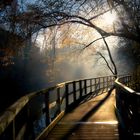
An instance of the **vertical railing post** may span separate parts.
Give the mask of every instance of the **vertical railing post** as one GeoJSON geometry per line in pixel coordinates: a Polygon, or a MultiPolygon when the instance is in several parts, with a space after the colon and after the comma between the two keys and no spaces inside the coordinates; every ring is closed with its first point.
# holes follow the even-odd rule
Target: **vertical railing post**
{"type": "Polygon", "coordinates": [[[94,81],[95,83],[94,84],[95,90],[94,90],[97,94],[97,79],[95,77],[94,81]]]}
{"type": "Polygon", "coordinates": [[[126,86],[128,86],[128,76],[124,77],[123,78],[124,83],[122,83],[126,86]]]}
{"type": "Polygon", "coordinates": [[[32,117],[31,112],[31,103],[30,105],[31,100],[27,103],[26,107],[27,119],[27,127],[25,135],[25,139],[29,139],[30,136],[31,139],[35,139],[35,135],[34,130],[33,121],[31,115],[32,117]]]}
{"type": "Polygon", "coordinates": [[[82,81],[80,79],[79,84],[80,95],[80,99],[82,96],[82,90],[83,92],[82,87],[82,81]]]}
{"type": "Polygon", "coordinates": [[[103,92],[105,92],[105,77],[103,77],[103,92]]]}
{"type": "Polygon", "coordinates": [[[90,79],[90,93],[92,93],[92,79],[90,79]]]}
{"type": "Polygon", "coordinates": [[[87,94],[87,80],[84,80],[84,84],[85,94],[87,94]]]}
{"type": "Polygon", "coordinates": [[[35,139],[35,135],[33,122],[31,110],[32,108],[31,103],[32,99],[30,99],[30,101],[26,104],[25,108],[26,116],[26,122],[27,120],[26,124],[27,122],[26,130],[24,135],[24,139],[30,139],[28,138],[33,139],[35,139]]]}
{"type": "MultiPolygon", "coordinates": [[[[116,86],[116,105],[117,109],[121,109],[120,108],[122,100],[120,99],[120,95],[119,91],[120,93],[119,89],[120,90],[118,86],[116,86]]],[[[121,110],[119,110],[119,111],[120,111],[121,110]]]]}
{"type": "Polygon", "coordinates": [[[51,120],[50,119],[49,105],[49,91],[47,91],[47,93],[45,95],[45,105],[46,119],[46,126],[48,126],[49,125],[51,120]]]}
{"type": "Polygon", "coordinates": [[[107,77],[108,83],[108,91],[114,84],[115,80],[115,76],[109,76],[107,77]]]}
{"type": "Polygon", "coordinates": [[[99,92],[99,87],[98,89],[99,82],[99,78],[95,78],[95,95],[97,96],[99,92]],[[97,79],[98,79],[98,80],[97,81],[97,79]]]}
{"type": "Polygon", "coordinates": [[[73,85],[73,97],[75,103],[76,100],[76,82],[74,80],[73,85]]]}
{"type": "Polygon", "coordinates": [[[66,109],[68,108],[69,102],[69,98],[68,100],[69,96],[68,98],[69,94],[68,96],[69,92],[68,84],[66,84],[65,87],[65,93],[66,97],[65,95],[66,101],[66,109]]]}
{"type": "Polygon", "coordinates": [[[99,89],[100,91],[100,80],[101,78],[99,76],[98,81],[99,89]]]}
{"type": "Polygon", "coordinates": [[[116,79],[116,76],[110,76],[111,82],[110,86],[113,86],[116,79]]]}
{"type": "Polygon", "coordinates": [[[131,85],[133,78],[132,80],[132,75],[130,76],[130,80],[129,85],[131,89],[132,87],[131,88],[132,84],[131,85]]]}
{"type": "Polygon", "coordinates": [[[15,118],[12,122],[12,136],[13,138],[11,139],[16,140],[15,131],[15,118]]]}
{"type": "Polygon", "coordinates": [[[57,109],[58,109],[57,111],[58,115],[61,111],[61,107],[60,96],[60,88],[57,88],[57,101],[56,99],[57,109]]]}
{"type": "Polygon", "coordinates": [[[131,86],[132,77],[130,75],[129,78],[129,86],[131,89],[130,85],[131,86]]]}
{"type": "MultiPolygon", "coordinates": [[[[113,80],[107,76],[106,79],[106,91],[108,91],[110,83],[109,84],[109,79],[113,80]]],[[[111,80],[111,82],[112,82],[112,81],[111,80]]]]}

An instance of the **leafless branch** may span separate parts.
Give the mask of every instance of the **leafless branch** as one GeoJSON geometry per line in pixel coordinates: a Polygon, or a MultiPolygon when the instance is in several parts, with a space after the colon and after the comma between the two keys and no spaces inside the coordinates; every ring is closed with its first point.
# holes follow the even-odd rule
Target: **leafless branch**
{"type": "Polygon", "coordinates": [[[104,60],[107,65],[107,66],[113,75],[115,75],[114,71],[113,71],[105,57],[103,56],[101,52],[97,52],[104,60]]]}

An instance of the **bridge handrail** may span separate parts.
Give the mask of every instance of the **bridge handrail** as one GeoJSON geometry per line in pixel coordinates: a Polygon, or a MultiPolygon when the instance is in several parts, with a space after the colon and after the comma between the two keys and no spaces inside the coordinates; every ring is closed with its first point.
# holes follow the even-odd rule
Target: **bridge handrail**
{"type": "Polygon", "coordinates": [[[140,93],[136,92],[133,88],[134,88],[135,80],[134,82],[133,76],[129,75],[121,77],[120,77],[115,80],[116,92],[116,105],[118,117],[121,125],[124,131],[130,134],[130,135],[134,135],[139,133],[140,131],[140,120],[139,122],[140,114],[140,93]]]}
{"type": "Polygon", "coordinates": [[[139,94],[133,90],[133,89],[129,87],[131,82],[132,82],[131,79],[132,81],[132,76],[131,75],[128,75],[120,77],[115,80],[115,85],[123,90],[128,93],[137,94],[139,94]],[[128,84],[129,84],[129,85],[128,86],[128,84]]]}
{"type": "MultiPolygon", "coordinates": [[[[81,79],[73,81],[70,81],[58,84],[52,87],[36,92],[31,93],[22,97],[15,102],[15,103],[5,110],[5,111],[0,117],[0,139],[4,139],[6,137],[7,140],[10,136],[10,139],[14,140],[22,138],[25,133],[26,133],[25,139],[29,139],[26,137],[29,136],[34,126],[34,122],[38,120],[38,117],[37,119],[39,113],[42,115],[42,112],[45,113],[45,117],[46,125],[45,127],[49,127],[49,126],[54,120],[58,118],[60,119],[63,115],[65,110],[66,110],[72,105],[76,103],[84,97],[90,94],[94,94],[95,96],[97,95],[96,91],[98,91],[102,90],[104,93],[106,88],[106,92],[114,83],[114,79],[115,80],[114,76],[106,76],[104,77],[91,78],[85,79],[81,79]],[[38,113],[38,108],[32,109],[34,108],[36,104],[34,106],[34,100],[38,100],[38,99],[42,101],[41,107],[39,109],[40,112],[38,113]],[[23,123],[22,126],[19,126],[18,121],[22,121],[19,119],[23,119],[23,123]],[[55,109],[53,116],[51,113],[51,109],[52,111],[54,107],[55,109]],[[55,95],[55,99],[52,98],[53,95],[55,95]],[[7,134],[9,134],[9,136],[7,139],[7,134]],[[33,113],[32,110],[36,110],[33,113]],[[33,114],[37,112],[38,114],[36,115],[37,114],[33,114]],[[53,117],[50,116],[52,115],[53,117]],[[33,117],[35,116],[36,118],[33,117]],[[33,120],[30,119],[32,118],[33,120]]],[[[40,134],[33,134],[32,139],[38,139],[38,137],[36,137],[40,134]]],[[[44,127],[43,129],[40,131],[43,131],[44,127]]]]}

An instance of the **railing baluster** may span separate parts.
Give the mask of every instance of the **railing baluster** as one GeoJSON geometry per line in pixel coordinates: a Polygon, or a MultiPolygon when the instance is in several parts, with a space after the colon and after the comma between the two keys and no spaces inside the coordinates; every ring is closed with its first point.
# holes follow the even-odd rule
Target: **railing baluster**
{"type": "Polygon", "coordinates": [[[87,80],[84,80],[84,84],[85,94],[87,94],[87,80]]]}
{"type": "MultiPolygon", "coordinates": [[[[32,99],[34,99],[34,97],[40,96],[40,95],[44,97],[45,106],[43,109],[44,112],[42,113],[45,113],[46,122],[46,126],[50,125],[51,121],[50,106],[51,104],[53,109],[53,107],[57,107],[57,111],[55,116],[54,114],[54,117],[59,117],[62,115],[61,112],[61,108],[63,108],[62,104],[64,98],[66,105],[65,109],[68,109],[69,106],[76,102],[78,103],[79,98],[84,99],[81,97],[83,97],[92,92],[96,93],[97,95],[101,87],[102,89],[103,87],[103,91],[106,86],[108,88],[113,82],[113,80],[111,76],[110,78],[110,82],[108,79],[109,77],[100,77],[98,78],[86,79],[75,81],[72,82],[72,81],[65,83],[56,85],[58,86],[51,87],[47,89],[43,90],[39,92],[32,93],[28,96],[29,95],[25,96],[26,98],[25,103],[20,109],[13,117],[11,122],[9,122],[7,123],[9,124],[11,123],[9,133],[10,131],[10,135],[11,139],[16,140],[16,136],[17,138],[20,134],[18,136],[17,126],[17,124],[15,129],[15,121],[17,121],[17,120],[16,116],[22,111],[25,106],[27,107],[27,125],[25,135],[25,139],[28,139],[29,137],[33,139],[35,139],[34,122],[35,121],[37,121],[36,117],[34,120],[32,114],[34,110],[32,110],[32,99]],[[50,93],[54,93],[56,98],[54,100],[53,98],[51,103],[50,93]],[[63,95],[61,95],[62,89],[61,91],[62,86],[65,90],[65,94],[63,95]],[[57,92],[52,92],[55,91],[57,92]],[[102,87],[101,85],[102,83],[102,87]],[[72,98],[72,102],[71,100],[72,98]]],[[[131,79],[129,76],[127,79],[124,79],[130,84],[131,79]]],[[[16,105],[15,110],[21,106],[16,105]]]]}
{"type": "Polygon", "coordinates": [[[30,108],[31,110],[30,103],[31,102],[28,102],[25,108],[26,108],[26,111],[27,115],[26,113],[27,117],[27,126],[25,135],[25,139],[29,139],[27,138],[32,137],[33,140],[35,137],[35,135],[33,125],[33,119],[32,121],[30,110],[31,112],[30,108]]]}
{"type": "Polygon", "coordinates": [[[76,100],[76,82],[74,80],[73,85],[73,97],[75,103],[76,100]]]}
{"type": "Polygon", "coordinates": [[[103,76],[103,84],[102,82],[103,86],[103,93],[105,89],[105,78],[103,76]]]}
{"type": "Polygon", "coordinates": [[[90,79],[90,93],[92,93],[92,79],[90,79]]]}
{"type": "Polygon", "coordinates": [[[102,78],[98,78],[98,83],[99,89],[100,91],[100,82],[101,84],[100,79],[102,78]]]}
{"type": "Polygon", "coordinates": [[[114,77],[110,76],[111,82],[111,84],[109,85],[113,86],[115,81],[115,78],[117,77],[114,77]]]}
{"type": "Polygon", "coordinates": [[[106,77],[106,91],[108,91],[110,82],[110,81],[108,80],[112,78],[106,77]]]}
{"type": "Polygon", "coordinates": [[[47,127],[50,123],[50,118],[49,105],[49,91],[47,91],[47,93],[45,95],[45,103],[46,107],[45,105],[46,118],[46,125],[47,127]]]}
{"type": "Polygon", "coordinates": [[[140,115],[139,108],[139,94],[137,94],[137,91],[136,91],[130,87],[129,88],[129,84],[131,87],[131,83],[133,79],[131,79],[131,76],[124,76],[126,77],[122,77],[118,78],[115,82],[116,88],[116,105],[119,115],[120,118],[121,116],[121,121],[122,121],[124,126],[123,126],[130,136],[133,135],[134,135],[135,131],[138,135],[140,131],[139,125],[140,127],[140,123],[139,119],[140,115]]]}
{"type": "Polygon", "coordinates": [[[13,140],[16,140],[15,131],[15,118],[12,122],[12,132],[13,130],[12,134],[13,140]]]}
{"type": "Polygon", "coordinates": [[[69,102],[69,94],[68,96],[69,92],[68,84],[66,84],[65,89],[65,93],[66,97],[65,95],[66,99],[66,110],[68,108],[69,102]]]}
{"type": "Polygon", "coordinates": [[[57,88],[57,101],[56,99],[57,107],[58,110],[57,111],[58,115],[61,111],[61,107],[60,96],[60,88],[57,88]]]}
{"type": "Polygon", "coordinates": [[[94,81],[95,81],[94,85],[95,89],[94,91],[97,91],[97,79],[95,77],[94,81]]]}
{"type": "Polygon", "coordinates": [[[82,81],[80,79],[79,84],[80,95],[80,99],[82,96],[82,90],[83,92],[82,87],[82,81]]]}

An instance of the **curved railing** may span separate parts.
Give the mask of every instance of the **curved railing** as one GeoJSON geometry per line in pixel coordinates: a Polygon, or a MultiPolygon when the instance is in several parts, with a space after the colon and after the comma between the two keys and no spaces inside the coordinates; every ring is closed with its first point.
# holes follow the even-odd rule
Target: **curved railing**
{"type": "Polygon", "coordinates": [[[77,105],[82,100],[89,95],[93,97],[97,96],[97,95],[107,91],[114,85],[114,80],[115,80],[114,76],[105,76],[107,77],[102,77],[72,81],[67,82],[59,84],[53,87],[36,92],[28,94],[28,95],[22,97],[18,100],[5,111],[0,117],[0,140],[22,140],[20,139],[31,140],[40,139],[41,135],[45,130],[46,134],[51,130],[58,121],[62,118],[66,111],[68,111],[72,106],[72,108],[77,105]]]}
{"type": "Polygon", "coordinates": [[[140,135],[140,93],[139,93],[132,89],[135,87],[135,82],[132,76],[128,75],[128,76],[118,78],[115,82],[116,88],[116,104],[118,117],[120,122],[121,128],[123,128],[123,131],[132,136],[139,135],[140,135]]]}

